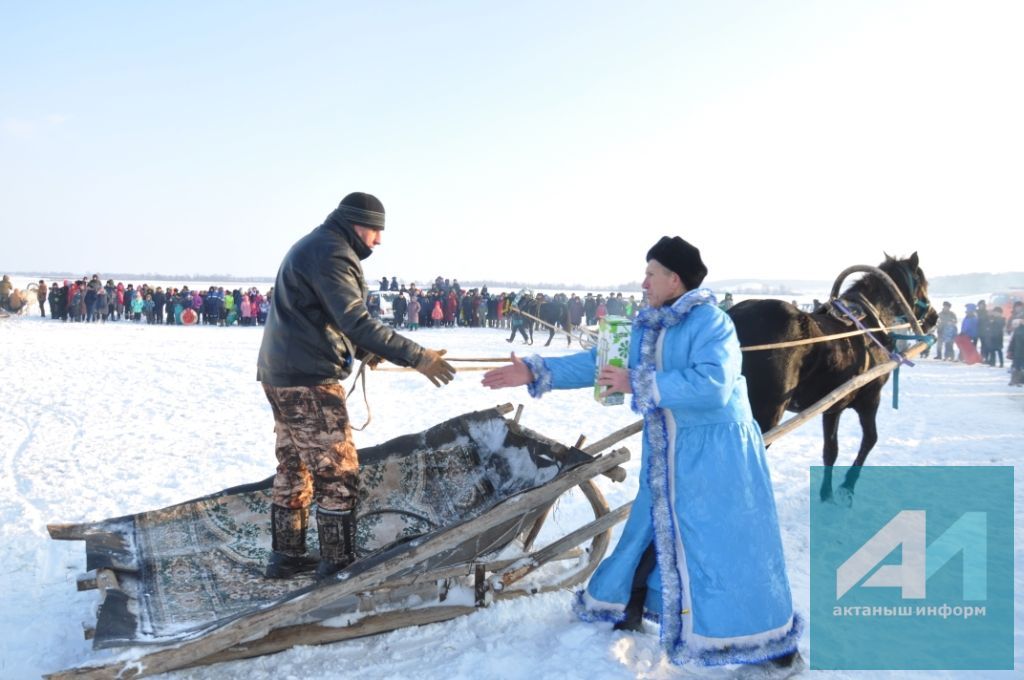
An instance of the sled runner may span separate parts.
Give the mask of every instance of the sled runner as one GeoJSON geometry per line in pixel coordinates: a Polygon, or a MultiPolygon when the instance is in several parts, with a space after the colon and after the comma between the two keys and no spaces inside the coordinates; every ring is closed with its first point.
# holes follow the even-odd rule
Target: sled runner
{"type": "MultiPolygon", "coordinates": [[[[613,526],[626,517],[628,506],[612,512],[591,478],[602,473],[621,480],[626,448],[599,456],[592,455],[639,430],[630,427],[583,450],[550,440],[504,417],[513,408],[509,405],[458,416],[417,434],[405,435],[360,452],[362,470],[357,542],[359,559],[337,575],[317,584],[311,576],[269,581],[261,576],[270,550],[270,478],[162,509],[85,524],[48,526],[52,539],[85,541],[88,573],[79,579],[79,590],[98,588],[102,597],[95,628],[87,632],[95,649],[129,647],[104,661],[63,671],[48,677],[138,677],[186,667],[267,654],[298,645],[336,641],[454,618],[494,600],[572,587],[586,580],[604,556],[613,526]],[[557,498],[578,487],[590,503],[595,520],[537,548],[534,544],[557,498]]],[[[307,542],[317,545],[314,530],[307,542]]]]}

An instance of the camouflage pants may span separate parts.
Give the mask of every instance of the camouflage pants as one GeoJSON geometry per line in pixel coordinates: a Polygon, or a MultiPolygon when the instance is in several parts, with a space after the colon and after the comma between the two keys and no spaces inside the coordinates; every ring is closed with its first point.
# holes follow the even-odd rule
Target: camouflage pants
{"type": "Polygon", "coordinates": [[[345,401],[344,388],[339,384],[292,387],[274,387],[264,383],[263,388],[271,405],[275,420],[277,469],[272,492],[273,503],[286,508],[305,508],[315,501],[320,508],[331,510],[348,510],[354,507],[357,496],[359,464],[357,451],[353,442],[345,401]]]}

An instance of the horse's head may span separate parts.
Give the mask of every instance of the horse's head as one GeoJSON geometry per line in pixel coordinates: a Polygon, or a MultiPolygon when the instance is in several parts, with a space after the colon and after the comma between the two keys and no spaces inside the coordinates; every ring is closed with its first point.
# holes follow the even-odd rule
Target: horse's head
{"type": "Polygon", "coordinates": [[[919,264],[918,253],[914,252],[910,257],[903,259],[894,258],[886,254],[886,260],[878,267],[883,271],[895,282],[906,300],[913,309],[915,317],[925,332],[929,331],[937,324],[938,314],[931,304],[928,295],[928,281],[919,264]]]}

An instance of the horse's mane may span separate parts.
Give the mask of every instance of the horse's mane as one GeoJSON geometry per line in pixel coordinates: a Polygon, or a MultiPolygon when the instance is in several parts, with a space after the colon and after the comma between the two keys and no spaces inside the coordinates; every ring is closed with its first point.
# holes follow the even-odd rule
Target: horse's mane
{"type": "MultiPolygon", "coordinates": [[[[919,266],[917,252],[906,258],[896,258],[886,254],[885,260],[877,267],[895,283],[909,304],[913,306],[915,297],[914,286],[926,291],[928,283],[924,273],[919,266]]],[[[881,277],[870,271],[850,286],[843,295],[858,293],[877,306],[881,306],[901,312],[902,308],[898,301],[894,300],[891,292],[881,277]]]]}

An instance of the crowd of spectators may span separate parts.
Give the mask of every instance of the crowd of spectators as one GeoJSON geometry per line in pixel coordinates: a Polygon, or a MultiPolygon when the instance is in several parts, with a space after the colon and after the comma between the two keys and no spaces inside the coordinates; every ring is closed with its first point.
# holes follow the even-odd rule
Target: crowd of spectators
{"type": "MultiPolygon", "coordinates": [[[[88,277],[49,283],[40,279],[34,290],[41,316],[72,323],[98,323],[125,321],[150,324],[183,325],[193,324],[257,326],[264,324],[269,310],[272,288],[262,292],[256,286],[245,289],[211,285],[205,290],[184,285],[179,287],[103,281],[98,273],[88,277]]],[[[465,289],[455,280],[438,276],[428,287],[400,284],[395,277],[381,279],[379,290],[368,294],[367,306],[370,313],[397,328],[412,330],[427,327],[476,327],[505,328],[534,322],[518,313],[532,303],[554,302],[566,305],[572,326],[595,326],[604,315],[635,317],[640,304],[633,295],[625,297],[621,293],[572,295],[560,293],[548,296],[528,290],[492,292],[485,286],[465,289]],[[381,300],[386,296],[388,305],[381,300]]]]}
{"type": "Polygon", "coordinates": [[[398,328],[445,327],[463,326],[471,327],[510,328],[520,320],[519,309],[525,310],[530,302],[552,302],[565,304],[573,327],[596,325],[601,317],[612,315],[633,318],[637,312],[639,305],[634,296],[623,297],[622,293],[598,294],[588,293],[581,297],[577,294],[558,293],[548,296],[527,290],[492,292],[486,286],[464,289],[456,279],[447,279],[439,276],[427,287],[420,287],[413,283],[408,286],[397,281],[397,277],[381,278],[378,291],[371,293],[368,302],[370,314],[381,317],[384,313],[381,297],[386,294],[391,302],[391,316],[384,319],[398,328]]]}
{"type": "Polygon", "coordinates": [[[255,286],[248,289],[226,289],[222,286],[211,286],[206,290],[190,289],[188,285],[172,287],[115,283],[111,278],[103,283],[97,273],[90,278],[50,283],[40,280],[35,291],[41,317],[46,315],[45,307],[49,307],[49,318],[66,322],[88,323],[126,321],[138,323],[176,325],[203,324],[224,326],[237,325],[246,326],[263,325],[269,309],[270,290],[263,294],[255,286]]]}

